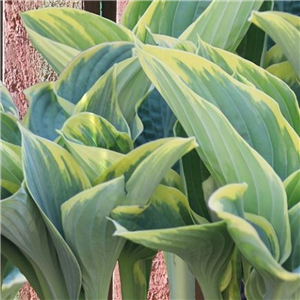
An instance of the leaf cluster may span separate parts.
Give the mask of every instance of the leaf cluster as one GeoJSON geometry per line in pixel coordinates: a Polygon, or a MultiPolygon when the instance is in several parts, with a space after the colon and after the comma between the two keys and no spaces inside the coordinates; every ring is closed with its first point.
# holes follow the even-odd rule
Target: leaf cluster
{"type": "MultiPolygon", "coordinates": [[[[298,299],[300,274],[300,139],[299,83],[300,69],[300,18],[288,13],[273,11],[273,1],[130,1],[120,25],[87,12],[65,8],[51,8],[23,13],[22,19],[32,43],[59,75],[57,81],[38,83],[25,91],[30,107],[24,119],[19,121],[18,110],[4,84],[0,84],[1,102],[1,295],[3,299],[12,299],[27,278],[41,299],[107,299],[111,277],[117,261],[120,267],[123,299],[146,299],[152,259],[159,249],[182,258],[199,284],[205,299],[241,300],[240,287],[244,283],[247,299],[298,299]],[[271,49],[266,49],[267,34],[276,43],[271,49]]],[[[171,296],[177,298],[176,288],[171,290],[171,296]]],[[[171,285],[175,274],[169,273],[171,285]]]]}

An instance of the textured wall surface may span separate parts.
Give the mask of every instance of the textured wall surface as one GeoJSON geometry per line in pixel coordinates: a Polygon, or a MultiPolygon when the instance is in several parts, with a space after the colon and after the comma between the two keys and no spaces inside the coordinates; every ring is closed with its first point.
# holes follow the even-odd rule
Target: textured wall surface
{"type": "MultiPolygon", "coordinates": [[[[5,22],[4,26],[5,44],[4,82],[12,95],[14,100],[18,107],[22,118],[26,112],[28,104],[23,93],[23,90],[41,81],[50,81],[56,79],[56,74],[33,47],[28,38],[20,17],[20,12],[50,6],[59,7],[63,6],[81,8],[82,6],[82,1],[76,0],[66,1],[48,0],[6,1],[4,6],[5,22]]],[[[148,297],[149,300],[169,300],[169,288],[165,265],[162,253],[159,253],[153,262],[148,297]]],[[[19,294],[19,300],[38,300],[38,298],[29,284],[25,284],[19,294]]],[[[121,300],[120,283],[117,267],[114,276],[114,300],[121,300]]],[[[129,0],[121,0],[118,4],[118,11],[117,16],[119,21],[129,0]]]]}

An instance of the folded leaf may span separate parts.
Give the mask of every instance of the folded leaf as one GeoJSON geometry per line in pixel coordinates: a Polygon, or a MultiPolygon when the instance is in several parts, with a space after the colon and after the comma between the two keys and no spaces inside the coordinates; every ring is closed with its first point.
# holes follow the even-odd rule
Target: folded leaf
{"type": "Polygon", "coordinates": [[[151,3],[153,1],[129,1],[122,16],[121,24],[131,30],[133,29],[145,12],[151,3]]]}
{"type": "Polygon", "coordinates": [[[247,21],[252,10],[259,10],[264,1],[253,1],[241,1],[237,2],[233,1],[213,1],[200,17],[193,23],[178,37],[183,40],[188,40],[196,44],[199,37],[211,45],[234,52],[242,40],[250,25],[247,21]]]}
{"type": "Polygon", "coordinates": [[[63,228],[66,239],[68,243],[73,250],[79,262],[82,272],[83,287],[87,299],[107,299],[108,295],[111,277],[118,257],[124,245],[125,240],[121,238],[113,237],[114,227],[107,219],[112,209],[117,205],[122,203],[125,197],[125,186],[124,179],[122,177],[103,184],[102,184],[78,194],[63,204],[61,208],[63,228]]]}
{"type": "MultiPolygon", "coordinates": [[[[292,251],[290,256],[284,264],[284,268],[291,272],[296,271],[294,270],[299,269],[300,265],[300,258],[299,254],[300,244],[300,229],[299,225],[300,211],[300,202],[297,203],[297,204],[292,207],[289,211],[289,219],[291,227],[292,245],[292,251]]],[[[299,295],[300,293],[300,288],[299,290],[299,295]]]]}
{"type": "Polygon", "coordinates": [[[98,184],[120,176],[124,174],[126,185],[126,189],[127,193],[125,205],[145,205],[151,196],[157,186],[163,179],[167,172],[179,159],[179,158],[197,146],[196,145],[194,138],[183,139],[179,138],[167,138],[148,143],[139,147],[128,154],[121,160],[118,161],[105,171],[93,184],[98,184]]]}
{"type": "MultiPolygon", "coordinates": [[[[42,296],[46,298],[59,299],[71,299],[68,294],[59,262],[57,258],[52,240],[48,236],[48,232],[42,217],[38,209],[31,198],[22,187],[17,193],[1,202],[1,221],[2,235],[14,244],[27,258],[35,271],[41,288],[42,296]]],[[[76,290],[71,294],[75,297],[76,290]]],[[[76,277],[73,277],[74,283],[76,282],[76,277]]],[[[79,285],[76,292],[79,293],[79,285]]],[[[29,281],[32,278],[28,277],[29,281]]],[[[18,264],[18,262],[11,261],[18,264]]]]}
{"type": "Polygon", "coordinates": [[[266,53],[264,63],[264,68],[267,68],[272,65],[275,64],[286,61],[287,60],[285,56],[282,51],[278,45],[275,45],[269,49],[266,53]]]}
{"type": "Polygon", "coordinates": [[[103,43],[85,51],[72,60],[70,64],[66,68],[56,82],[54,89],[60,104],[70,116],[73,112],[74,107],[93,86],[102,75],[116,63],[128,58],[132,56],[132,44],[127,42],[116,42],[112,43],[103,43]]]}
{"type": "Polygon", "coordinates": [[[81,167],[89,178],[90,182],[92,182],[108,169],[112,164],[123,158],[123,155],[120,153],[102,148],[87,146],[69,141],[62,133],[64,144],[65,142],[66,149],[70,152],[77,162],[81,167]]]}
{"type": "MultiPolygon", "coordinates": [[[[238,47],[236,51],[238,55],[248,60],[253,62],[257,65],[261,65],[263,62],[267,44],[267,36],[265,32],[253,24],[252,23],[246,34],[241,42],[238,47]]],[[[273,0],[271,1],[263,1],[259,11],[266,11],[273,10],[274,2],[273,0]]]]}
{"type": "MultiPolygon", "coordinates": [[[[246,188],[245,184],[231,184],[220,189],[215,193],[214,193],[209,202],[210,207],[218,216],[222,220],[226,222],[228,230],[238,249],[248,261],[257,271],[260,275],[265,285],[265,294],[263,299],[292,299],[292,295],[299,292],[299,281],[300,277],[299,274],[288,272],[277,262],[261,239],[260,236],[253,226],[243,218],[243,206],[246,202],[244,195],[246,188]]],[[[253,273],[248,281],[246,292],[250,289],[251,282],[253,279],[253,273]]],[[[254,299],[252,297],[248,298],[248,295],[246,294],[247,299],[254,299]]],[[[254,298],[258,299],[262,298],[254,298]]]]}
{"type": "MultiPolygon", "coordinates": [[[[1,272],[5,271],[3,267],[4,263],[6,268],[8,261],[8,267],[6,271],[8,272],[12,271],[15,267],[13,266],[17,266],[22,274],[27,278],[27,280],[31,282],[31,286],[33,286],[36,292],[41,298],[47,296],[47,289],[42,289],[41,280],[41,276],[38,280],[37,272],[38,274],[37,269],[33,269],[32,263],[20,250],[18,247],[2,235],[0,236],[1,248],[1,272]]],[[[3,277],[7,274],[2,272],[1,277],[3,277]]],[[[0,294],[1,297],[1,291],[0,294]]]]}
{"type": "MultiPolygon", "coordinates": [[[[282,13],[264,12],[260,13],[256,12],[253,12],[249,20],[249,21],[253,23],[264,30],[274,41],[281,49],[285,55],[292,65],[299,78],[300,76],[300,58],[298,54],[299,50],[299,45],[300,35],[299,24],[297,27],[293,25],[293,21],[287,21],[290,15],[286,13],[282,13]]],[[[298,23],[300,22],[300,18],[298,16],[298,23]]],[[[291,16],[294,20],[295,17],[291,16]]]]}
{"type": "MultiPolygon", "coordinates": [[[[268,67],[267,71],[279,78],[290,86],[290,87],[295,93],[297,97],[298,103],[299,105],[300,103],[300,82],[299,78],[290,62],[286,61],[282,61],[284,62],[274,64],[268,67]]],[[[298,132],[300,130],[294,129],[298,132]]]]}
{"type": "MultiPolygon", "coordinates": [[[[159,249],[176,254],[186,262],[190,270],[197,280],[206,299],[222,299],[220,288],[221,278],[230,259],[233,248],[232,242],[228,235],[224,223],[219,223],[204,225],[194,225],[170,228],[166,229],[152,229],[152,227],[144,227],[143,230],[133,231],[128,231],[115,221],[114,223],[117,229],[115,235],[123,237],[133,242],[138,243],[153,249],[159,249]]],[[[155,226],[153,222],[151,225],[155,226]]]]}
{"type": "Polygon", "coordinates": [[[137,116],[137,108],[144,99],[148,95],[151,83],[150,81],[144,72],[136,56],[126,60],[117,64],[117,78],[116,91],[119,104],[122,112],[128,124],[131,124],[137,116]]]}
{"type": "MultiPolygon", "coordinates": [[[[298,134],[300,134],[300,115],[299,108],[296,97],[288,87],[279,79],[269,74],[269,72],[242,58],[229,52],[213,47],[199,39],[199,55],[215,63],[229,74],[236,73],[241,75],[251,82],[255,87],[268,95],[279,104],[281,112],[287,121],[288,121],[298,134]]],[[[286,69],[285,76],[289,76],[290,72],[286,69]]],[[[281,77],[276,74],[274,75],[282,79],[281,77]]]]}
{"type": "Polygon", "coordinates": [[[121,132],[117,131],[106,119],[92,113],[81,113],[73,116],[66,121],[60,131],[63,135],[68,141],[82,145],[103,148],[114,151],[122,153],[127,153],[132,150],[133,144],[128,134],[121,132]]]}
{"type": "Polygon", "coordinates": [[[138,38],[142,41],[147,41],[147,28],[149,28],[153,33],[162,34],[170,36],[177,37],[202,13],[207,7],[210,3],[210,1],[152,1],[152,2],[146,11],[143,15],[139,20],[136,26],[134,31],[138,38]]]}
{"type": "Polygon", "coordinates": [[[12,114],[14,117],[19,118],[19,114],[18,109],[14,103],[14,102],[9,92],[0,80],[0,111],[2,112],[6,112],[12,114]]]}
{"type": "Polygon", "coordinates": [[[1,165],[1,199],[8,197],[15,193],[21,186],[23,179],[22,161],[21,154],[21,147],[8,143],[4,141],[0,140],[1,165]]]}
{"type": "Polygon", "coordinates": [[[35,10],[23,13],[21,16],[31,41],[35,47],[59,74],[75,55],[84,50],[101,43],[115,41],[131,41],[131,32],[124,27],[118,25],[113,22],[102,17],[82,10],[67,8],[47,8],[45,9],[35,10]]]}
{"type": "Polygon", "coordinates": [[[168,48],[172,48],[176,49],[193,53],[197,53],[197,48],[195,44],[189,41],[183,41],[169,36],[158,34],[154,34],[150,33],[152,37],[155,44],[162,47],[168,48]]]}
{"type": "Polygon", "coordinates": [[[189,88],[204,99],[217,106],[224,114],[237,131],[249,144],[253,148],[265,158],[283,180],[300,167],[300,141],[299,137],[283,117],[276,103],[267,95],[248,85],[242,84],[230,76],[214,64],[200,57],[190,53],[150,46],[143,46],[143,49],[161,61],[164,65],[169,67],[189,88]]]}
{"type": "MultiPolygon", "coordinates": [[[[199,144],[197,150],[200,157],[208,169],[217,185],[221,186],[229,183],[246,182],[249,187],[245,197],[245,211],[262,216],[268,220],[274,228],[280,245],[281,260],[284,261],[289,255],[291,245],[286,196],[282,182],[266,161],[242,139],[217,107],[201,98],[185,85],[178,77],[178,73],[164,63],[169,59],[173,51],[160,48],[158,53],[154,55],[159,57],[163,53],[167,51],[168,55],[164,55],[164,62],[142,50],[138,50],[138,55],[142,66],[145,72],[170,106],[188,135],[195,136],[199,144]]],[[[185,55],[191,55],[196,59],[195,55],[179,52],[185,55]]],[[[194,79],[194,73],[189,78],[194,79]]],[[[146,46],[148,51],[151,46],[146,46]]],[[[193,61],[194,66],[199,66],[193,61]]],[[[247,87],[243,85],[243,91],[247,87]]],[[[181,60],[185,58],[182,54],[181,60]]],[[[204,65],[207,62],[203,60],[204,65]]]]}
{"type": "Polygon", "coordinates": [[[6,142],[10,143],[14,145],[21,146],[21,134],[17,124],[17,119],[9,114],[1,112],[0,112],[1,132],[1,139],[6,142]]]}
{"type": "MultiPolygon", "coordinates": [[[[166,228],[188,224],[193,224],[190,214],[187,200],[183,194],[175,189],[161,185],[159,185],[151,196],[150,203],[145,206],[119,206],[112,210],[111,217],[117,221],[128,229],[141,230],[146,227],[153,228],[166,228]]],[[[126,299],[147,299],[147,288],[148,284],[146,271],[141,270],[141,265],[140,260],[143,260],[142,263],[146,263],[144,260],[151,258],[155,255],[155,251],[138,244],[127,241],[119,259],[119,263],[122,286],[122,296],[126,299]]]]}
{"type": "Polygon", "coordinates": [[[22,145],[23,167],[25,177],[25,181],[30,193],[34,200],[54,225],[61,234],[62,232],[61,224],[60,205],[74,195],[90,187],[90,183],[86,175],[69,152],[54,143],[34,135],[24,128],[20,126],[22,134],[22,145]]]}
{"type": "Polygon", "coordinates": [[[138,138],[135,144],[137,146],[144,144],[148,142],[156,140],[160,138],[170,137],[173,136],[173,127],[175,123],[176,119],[174,115],[169,107],[163,98],[157,90],[158,89],[154,89],[145,100],[142,104],[139,109],[139,115],[143,123],[144,129],[142,133],[138,138]]]}
{"type": "Polygon", "coordinates": [[[57,98],[53,90],[54,86],[54,82],[42,82],[44,83],[39,83],[25,90],[26,97],[29,102],[29,108],[23,121],[22,124],[27,128],[33,133],[40,136],[50,140],[55,140],[58,135],[56,130],[61,128],[66,119],[64,111],[58,102],[57,98]]]}
{"type": "Polygon", "coordinates": [[[157,251],[150,249],[138,244],[127,241],[124,246],[119,258],[118,261],[121,283],[122,297],[123,299],[140,300],[147,300],[147,296],[148,292],[152,263],[152,259],[155,255],[157,251]]]}
{"type": "Polygon", "coordinates": [[[91,112],[100,116],[104,118],[108,121],[119,131],[124,132],[130,135],[130,130],[128,124],[125,119],[122,113],[119,105],[116,91],[117,81],[117,70],[116,65],[104,74],[76,105],[74,109],[74,114],[82,112],[91,112]]]}
{"type": "MultiPolygon", "coordinates": [[[[200,158],[196,150],[192,150],[181,158],[181,172],[183,176],[185,182],[186,188],[186,192],[190,207],[194,210],[194,212],[210,221],[210,217],[205,200],[203,187],[203,183],[210,176],[209,172],[200,158]]],[[[179,122],[175,127],[175,135],[182,137],[188,137],[179,122]]]]}
{"type": "Polygon", "coordinates": [[[287,178],[284,182],[285,189],[287,194],[288,207],[291,208],[300,202],[300,170],[296,171],[287,178]]]}

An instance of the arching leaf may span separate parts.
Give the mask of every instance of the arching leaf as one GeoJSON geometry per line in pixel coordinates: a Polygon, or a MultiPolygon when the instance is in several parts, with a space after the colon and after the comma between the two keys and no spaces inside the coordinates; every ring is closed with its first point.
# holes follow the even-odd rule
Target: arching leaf
{"type": "Polygon", "coordinates": [[[17,193],[1,202],[1,221],[2,235],[14,244],[27,258],[35,271],[44,296],[45,298],[70,299],[71,295],[78,298],[80,278],[76,278],[76,273],[70,264],[68,272],[73,271],[73,287],[77,285],[77,289],[73,290],[69,297],[67,289],[61,269],[52,240],[49,238],[49,234],[42,217],[38,209],[31,198],[22,187],[17,193]]]}
{"type": "Polygon", "coordinates": [[[87,146],[70,141],[62,134],[64,142],[68,151],[69,151],[87,175],[90,181],[92,182],[108,169],[111,165],[117,161],[122,159],[123,155],[120,153],[102,148],[95,147],[91,146],[87,146]]]}
{"type": "Polygon", "coordinates": [[[237,131],[248,143],[252,147],[271,165],[279,176],[284,179],[300,167],[300,142],[299,137],[282,115],[277,105],[274,100],[265,94],[251,86],[240,83],[214,64],[200,57],[190,53],[157,47],[151,46],[143,46],[143,49],[161,61],[166,66],[176,73],[178,79],[180,80],[194,92],[207,101],[218,107],[237,131]]]}
{"type": "Polygon", "coordinates": [[[100,176],[96,180],[93,184],[98,184],[120,176],[124,174],[126,185],[126,189],[127,193],[125,205],[136,204],[145,205],[151,196],[157,186],[163,179],[165,175],[180,157],[197,146],[196,145],[194,138],[183,139],[181,138],[165,138],[141,146],[127,154],[122,160],[118,161],[109,168],[100,176]]]}
{"type": "Polygon", "coordinates": [[[122,17],[121,23],[123,25],[131,30],[133,29],[145,12],[151,3],[153,1],[129,1],[123,14],[122,17]]]}
{"type": "Polygon", "coordinates": [[[19,113],[17,108],[9,92],[0,80],[0,111],[2,112],[6,112],[12,114],[14,117],[19,118],[19,113]]]}
{"type": "Polygon", "coordinates": [[[1,166],[1,198],[4,199],[10,196],[16,192],[21,186],[23,179],[22,161],[21,154],[21,147],[8,143],[0,139],[1,166]]]}
{"type": "Polygon", "coordinates": [[[115,64],[132,56],[132,44],[127,42],[115,42],[113,43],[103,43],[85,51],[72,60],[55,83],[54,90],[60,104],[70,116],[73,112],[74,107],[94,85],[101,76],[115,64]]]}
{"type": "Polygon", "coordinates": [[[10,143],[17,146],[21,146],[21,134],[17,124],[17,119],[9,114],[1,112],[0,112],[1,132],[1,139],[6,142],[10,143]]]}
{"type": "MultiPolygon", "coordinates": [[[[178,78],[179,74],[165,64],[174,50],[168,50],[160,48],[158,53],[154,55],[158,57],[167,50],[169,55],[164,55],[164,62],[154,56],[151,48],[151,54],[138,49],[138,56],[145,72],[170,106],[185,130],[188,136],[195,136],[199,145],[197,152],[211,174],[218,187],[229,183],[246,182],[249,187],[245,197],[245,211],[262,216],[268,220],[274,228],[280,245],[281,261],[285,260],[289,255],[291,247],[290,238],[290,231],[287,216],[287,201],[282,182],[267,162],[241,138],[218,108],[214,105],[206,101],[191,90],[178,78]]],[[[193,55],[185,52],[179,52],[185,55],[193,55]]],[[[247,87],[243,85],[243,91],[247,87]]]]}
{"type": "Polygon", "coordinates": [[[191,23],[195,21],[200,14],[205,10],[210,3],[210,1],[152,1],[152,2],[146,11],[143,15],[139,20],[134,30],[135,34],[140,40],[144,42],[148,40],[148,27],[154,34],[162,34],[174,37],[178,37],[191,23]]]}
{"type": "Polygon", "coordinates": [[[68,243],[73,250],[81,267],[82,273],[83,286],[87,299],[107,299],[108,295],[111,277],[117,260],[124,244],[125,240],[121,238],[113,237],[114,227],[107,219],[111,211],[116,205],[121,204],[125,197],[125,187],[124,178],[118,178],[82,192],[73,197],[62,205],[62,220],[64,233],[68,243]]]}
{"type": "Polygon", "coordinates": [[[72,196],[90,187],[90,183],[86,175],[69,152],[54,143],[39,137],[31,133],[25,128],[20,126],[22,134],[22,148],[23,166],[25,181],[30,193],[34,200],[54,225],[59,232],[62,234],[60,209],[61,205],[72,196]]]}
{"type": "MultiPolygon", "coordinates": [[[[289,21],[289,18],[297,18],[286,13],[262,12],[263,13],[253,12],[249,20],[249,21],[253,23],[264,30],[274,41],[280,47],[284,54],[290,62],[299,78],[300,76],[300,65],[299,48],[300,32],[299,27],[294,26],[293,23],[295,21],[289,21]]],[[[300,22],[300,18],[298,16],[298,22],[300,22]]]]}
{"type": "Polygon", "coordinates": [[[299,170],[297,171],[296,171],[287,178],[284,182],[285,189],[287,194],[288,207],[291,208],[295,205],[300,202],[300,170],[299,170]]]}
{"type": "Polygon", "coordinates": [[[64,111],[58,102],[57,98],[53,90],[54,86],[54,82],[42,82],[44,83],[39,83],[25,90],[25,94],[29,103],[29,108],[22,123],[26,127],[33,133],[44,138],[51,140],[55,140],[58,135],[56,130],[61,128],[66,119],[64,111]]]}
{"type": "MultiPolygon", "coordinates": [[[[240,74],[253,84],[256,88],[262,91],[274,99],[279,105],[281,111],[286,120],[288,121],[298,134],[300,134],[300,115],[299,108],[296,97],[288,87],[282,81],[275,77],[265,70],[242,58],[229,52],[213,47],[199,39],[199,55],[215,63],[229,74],[240,74]]],[[[282,73],[286,76],[290,76],[289,69],[282,73]]],[[[279,75],[273,74],[276,76],[282,79],[279,75]]]]}
{"type": "MultiPolygon", "coordinates": [[[[290,272],[284,269],[273,257],[271,253],[262,240],[253,226],[243,218],[243,205],[245,202],[244,193],[246,189],[244,184],[233,184],[224,187],[217,191],[211,198],[209,202],[209,205],[212,210],[217,213],[218,217],[226,222],[228,230],[237,247],[243,255],[248,260],[261,276],[266,288],[264,298],[273,299],[293,299],[292,296],[300,291],[298,282],[300,278],[299,274],[290,272]]],[[[249,281],[248,279],[247,286],[252,285],[250,283],[253,279],[253,272],[249,281]]],[[[251,296],[249,299],[253,299],[251,296]]]]}
{"type": "Polygon", "coordinates": [[[82,10],[67,8],[46,8],[22,13],[21,17],[32,43],[35,47],[45,58],[54,69],[59,74],[70,61],[74,57],[79,53],[91,47],[104,42],[121,41],[132,41],[131,32],[124,27],[118,25],[113,22],[102,17],[82,10]]]}
{"type": "Polygon", "coordinates": [[[212,45],[232,52],[235,51],[249,28],[250,24],[247,21],[250,15],[251,11],[259,9],[264,1],[255,1],[241,1],[237,2],[233,1],[213,1],[200,17],[185,30],[179,37],[179,39],[192,41],[195,45],[197,42],[199,36],[206,42],[212,45]]]}
{"type": "Polygon", "coordinates": [[[73,116],[66,121],[60,131],[67,140],[71,142],[77,143],[81,145],[103,148],[114,151],[122,153],[127,153],[133,149],[133,145],[132,141],[129,136],[125,133],[117,131],[106,119],[92,113],[80,113],[73,116]]]}

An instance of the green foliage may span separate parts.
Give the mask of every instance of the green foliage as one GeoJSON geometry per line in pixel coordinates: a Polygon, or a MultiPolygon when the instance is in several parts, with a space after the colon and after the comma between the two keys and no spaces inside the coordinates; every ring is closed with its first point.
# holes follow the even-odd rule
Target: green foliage
{"type": "MultiPolygon", "coordinates": [[[[247,299],[299,299],[300,243],[299,218],[300,114],[297,96],[299,85],[299,55],[295,52],[300,41],[299,17],[272,11],[273,1],[131,1],[128,6],[120,25],[83,11],[68,9],[45,9],[23,13],[22,18],[32,43],[59,74],[57,81],[34,85],[25,91],[30,107],[23,121],[18,120],[18,112],[8,91],[1,82],[1,261],[2,299],[13,299],[26,277],[41,299],[107,299],[111,277],[117,260],[120,267],[123,299],[147,299],[151,261],[158,249],[180,256],[197,280],[206,299],[240,299],[240,283],[244,282],[247,299]],[[277,45],[265,52],[266,33],[271,36],[277,45]]],[[[183,298],[193,297],[186,289],[187,285],[170,272],[169,279],[174,288],[170,296],[175,299],[177,290],[183,298]]]]}

